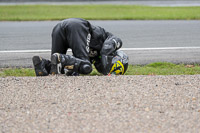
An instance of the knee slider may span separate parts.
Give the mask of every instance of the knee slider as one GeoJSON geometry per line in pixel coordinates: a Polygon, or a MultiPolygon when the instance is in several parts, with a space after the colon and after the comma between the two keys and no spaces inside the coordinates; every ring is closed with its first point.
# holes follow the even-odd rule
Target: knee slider
{"type": "Polygon", "coordinates": [[[92,72],[92,67],[91,63],[87,62],[82,62],[79,69],[79,73],[84,74],[88,74],[92,72]]]}

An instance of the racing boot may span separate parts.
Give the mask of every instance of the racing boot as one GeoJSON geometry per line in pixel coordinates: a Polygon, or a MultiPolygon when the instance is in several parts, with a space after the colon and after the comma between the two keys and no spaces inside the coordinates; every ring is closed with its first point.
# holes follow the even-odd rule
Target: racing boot
{"type": "Polygon", "coordinates": [[[66,55],[57,53],[54,53],[51,57],[51,71],[50,73],[54,75],[55,74],[64,74],[64,73],[68,76],[77,76],[80,74],[78,73],[83,74],[89,74],[92,70],[92,66],[90,62],[88,61],[82,60],[70,55],[66,55]]]}
{"type": "Polygon", "coordinates": [[[32,60],[33,62],[34,67],[36,76],[48,76],[50,71],[50,67],[51,69],[50,64],[51,64],[50,61],[45,59],[38,56],[33,56],[32,60]]]}
{"type": "Polygon", "coordinates": [[[51,67],[50,74],[54,75],[57,74],[61,74],[62,69],[61,60],[61,54],[57,53],[54,53],[51,57],[51,67]]]}

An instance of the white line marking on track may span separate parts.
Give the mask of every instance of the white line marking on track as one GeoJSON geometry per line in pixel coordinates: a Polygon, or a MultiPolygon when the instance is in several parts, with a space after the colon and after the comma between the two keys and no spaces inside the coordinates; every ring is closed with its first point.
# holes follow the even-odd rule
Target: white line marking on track
{"type": "MultiPolygon", "coordinates": [[[[189,49],[200,49],[200,47],[159,47],[155,48],[122,48],[119,50],[128,51],[135,51],[150,50],[174,50],[189,49]]],[[[6,50],[4,51],[0,51],[0,53],[38,53],[45,52],[49,52],[52,50],[6,50]]],[[[71,51],[71,49],[70,49],[67,51],[71,51]]]]}
{"type": "Polygon", "coordinates": [[[175,50],[188,49],[200,49],[200,47],[157,47],[153,48],[121,48],[121,50],[128,51],[132,51],[145,50],[175,50]]]}
{"type": "Polygon", "coordinates": [[[49,52],[52,50],[9,50],[7,51],[0,51],[0,53],[36,53],[45,52],[49,52]]]}

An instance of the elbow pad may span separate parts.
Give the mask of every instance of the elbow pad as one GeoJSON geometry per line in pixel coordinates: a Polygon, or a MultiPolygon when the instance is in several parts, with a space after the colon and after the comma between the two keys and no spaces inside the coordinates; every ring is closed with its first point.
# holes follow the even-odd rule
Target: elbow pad
{"type": "Polygon", "coordinates": [[[122,40],[119,38],[115,37],[114,36],[112,40],[114,41],[115,50],[117,50],[121,48],[122,46],[122,40]]]}
{"type": "Polygon", "coordinates": [[[122,47],[122,43],[121,39],[114,36],[107,38],[105,41],[101,50],[101,55],[110,55],[114,52],[122,47]]]}

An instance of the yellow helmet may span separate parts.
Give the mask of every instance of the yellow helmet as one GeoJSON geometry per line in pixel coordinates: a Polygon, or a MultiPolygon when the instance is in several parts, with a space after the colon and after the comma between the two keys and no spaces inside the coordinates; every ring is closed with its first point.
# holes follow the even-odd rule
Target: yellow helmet
{"type": "Polygon", "coordinates": [[[122,51],[118,51],[120,50],[116,51],[116,54],[112,60],[112,68],[111,66],[110,74],[120,75],[124,75],[128,67],[128,56],[122,51]]]}

